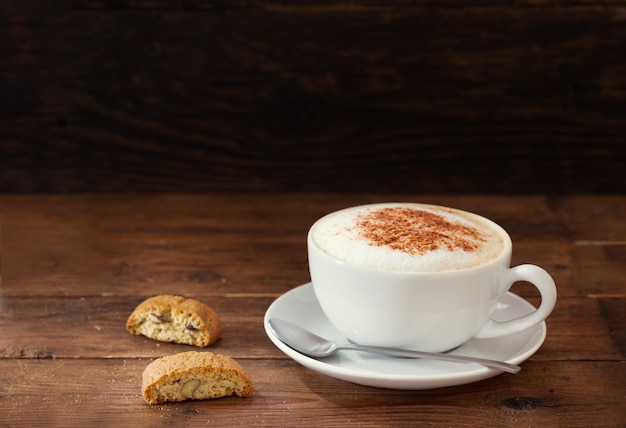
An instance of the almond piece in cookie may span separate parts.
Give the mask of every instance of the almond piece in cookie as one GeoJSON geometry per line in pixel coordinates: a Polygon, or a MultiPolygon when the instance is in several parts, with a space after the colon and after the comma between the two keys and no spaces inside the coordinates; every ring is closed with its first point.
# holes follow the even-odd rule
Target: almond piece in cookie
{"type": "Polygon", "coordinates": [[[167,295],[159,295],[147,299],[138,305],[128,318],[126,325],[127,330],[133,334],[142,335],[159,341],[185,344],[204,347],[214,343],[220,336],[222,329],[222,324],[216,312],[205,304],[193,299],[187,299],[181,296],[167,295]]]}
{"type": "Polygon", "coordinates": [[[142,395],[145,401],[150,404],[157,404],[165,402],[177,402],[189,399],[211,399],[231,396],[248,397],[252,395],[253,385],[248,375],[242,367],[231,357],[205,352],[190,351],[159,358],[148,365],[145,369],[142,376],[142,395]]]}

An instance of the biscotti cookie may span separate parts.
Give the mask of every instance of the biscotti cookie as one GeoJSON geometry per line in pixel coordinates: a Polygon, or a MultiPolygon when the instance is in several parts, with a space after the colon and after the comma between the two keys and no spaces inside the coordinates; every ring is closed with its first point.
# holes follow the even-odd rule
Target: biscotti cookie
{"type": "Polygon", "coordinates": [[[252,396],[253,386],[248,374],[232,357],[205,352],[190,351],[159,358],[148,365],[143,372],[142,381],[142,395],[145,401],[150,404],[156,404],[166,402],[177,402],[189,399],[211,399],[230,396],[247,397],[252,396]]]}
{"type": "Polygon", "coordinates": [[[203,347],[210,345],[218,339],[222,330],[222,324],[216,312],[205,304],[193,299],[186,299],[180,296],[168,295],[159,295],[147,299],[138,305],[128,318],[126,325],[127,330],[133,334],[142,335],[162,342],[173,342],[203,347]]]}

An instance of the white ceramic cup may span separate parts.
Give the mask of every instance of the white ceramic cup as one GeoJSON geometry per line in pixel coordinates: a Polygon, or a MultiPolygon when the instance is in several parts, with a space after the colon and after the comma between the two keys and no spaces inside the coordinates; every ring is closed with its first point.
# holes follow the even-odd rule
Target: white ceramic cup
{"type": "MultiPolygon", "coordinates": [[[[510,268],[512,244],[508,233],[495,223],[480,216],[451,208],[409,203],[388,203],[348,208],[328,215],[315,222],[309,231],[307,241],[310,273],[315,294],[323,311],[334,326],[353,342],[365,345],[395,347],[443,353],[460,345],[472,338],[488,338],[511,334],[531,327],[543,321],[552,311],[556,303],[557,293],[554,281],[543,268],[527,264],[510,268]],[[401,206],[413,210],[441,210],[462,220],[467,219],[469,227],[488,232],[501,241],[501,247],[484,262],[469,261],[470,266],[454,267],[456,255],[447,255],[444,247],[442,257],[451,257],[451,266],[435,269],[439,262],[436,254],[415,272],[403,267],[379,267],[363,260],[361,252],[369,249],[353,248],[355,237],[349,234],[358,233],[359,227],[342,224],[354,212],[372,212],[401,206]],[[517,281],[526,281],[533,284],[541,293],[541,305],[533,312],[520,318],[504,322],[496,322],[491,318],[497,308],[498,300],[517,281]],[[331,236],[343,233],[341,228],[348,229],[344,244],[335,245],[343,255],[332,255],[321,237],[324,233],[331,236]],[[339,212],[345,220],[333,222],[339,212]],[[357,254],[357,260],[348,260],[352,254],[357,254]],[[327,228],[339,227],[329,234],[327,228]]],[[[383,259],[394,250],[370,243],[366,246],[391,252],[383,255],[383,259]]],[[[457,237],[454,230],[450,236],[457,237]]]]}

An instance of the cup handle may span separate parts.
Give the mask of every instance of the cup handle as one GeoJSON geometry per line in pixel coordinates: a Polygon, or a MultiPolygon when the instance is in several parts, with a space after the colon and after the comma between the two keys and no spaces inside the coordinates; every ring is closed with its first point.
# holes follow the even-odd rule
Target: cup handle
{"type": "Polygon", "coordinates": [[[533,284],[539,291],[541,295],[541,304],[536,310],[529,314],[509,321],[499,322],[490,319],[485,326],[476,334],[475,338],[491,338],[510,334],[521,331],[542,322],[552,311],[556,303],[557,295],[556,286],[551,276],[543,269],[537,266],[528,264],[524,264],[509,269],[508,274],[503,283],[506,287],[505,291],[509,289],[512,284],[517,281],[527,281],[533,284]]]}

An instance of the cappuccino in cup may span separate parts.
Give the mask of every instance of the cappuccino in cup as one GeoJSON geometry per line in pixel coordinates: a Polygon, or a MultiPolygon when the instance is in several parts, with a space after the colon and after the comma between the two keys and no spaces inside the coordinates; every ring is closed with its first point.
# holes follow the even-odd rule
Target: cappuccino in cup
{"type": "Polygon", "coordinates": [[[323,216],[310,228],[307,240],[310,273],[314,291],[321,308],[332,324],[350,340],[364,345],[394,347],[435,352],[444,352],[460,345],[472,338],[488,338],[512,334],[540,323],[550,314],[556,302],[556,287],[550,275],[540,267],[527,264],[510,268],[512,245],[509,235],[499,225],[479,215],[448,207],[411,203],[386,203],[352,207],[323,216]],[[498,299],[517,281],[528,281],[541,292],[542,302],[537,310],[521,318],[499,323],[490,318],[497,309],[498,299]]]}
{"type": "Polygon", "coordinates": [[[454,209],[429,205],[389,204],[382,206],[368,206],[351,208],[328,215],[317,222],[311,231],[311,237],[318,247],[332,256],[347,263],[378,270],[402,272],[436,272],[461,270],[482,265],[498,257],[504,250],[506,241],[500,230],[480,216],[454,209]]]}

